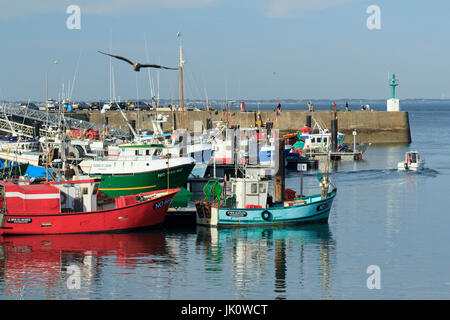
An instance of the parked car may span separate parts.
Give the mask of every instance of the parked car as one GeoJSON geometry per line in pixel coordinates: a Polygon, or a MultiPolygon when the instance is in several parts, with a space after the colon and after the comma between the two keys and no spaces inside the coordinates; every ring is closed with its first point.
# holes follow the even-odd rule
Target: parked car
{"type": "Polygon", "coordinates": [[[74,109],[81,110],[89,110],[90,108],[89,104],[88,104],[84,102],[80,102],[78,103],[73,105],[74,109]]]}
{"type": "Polygon", "coordinates": [[[89,110],[99,110],[101,109],[101,105],[100,102],[92,102],[90,103],[89,104],[89,110]]]}
{"type": "Polygon", "coordinates": [[[21,105],[19,106],[26,108],[32,109],[35,110],[39,110],[39,108],[36,104],[32,103],[21,103],[21,105]]]}
{"type": "Polygon", "coordinates": [[[152,107],[148,104],[142,101],[137,102],[135,101],[134,101],[130,103],[129,109],[132,110],[150,110],[151,108],[152,107]]]}

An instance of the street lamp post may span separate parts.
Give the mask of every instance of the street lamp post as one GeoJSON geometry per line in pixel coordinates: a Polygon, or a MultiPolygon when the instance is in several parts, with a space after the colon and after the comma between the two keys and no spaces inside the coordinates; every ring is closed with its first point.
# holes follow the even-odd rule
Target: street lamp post
{"type": "Polygon", "coordinates": [[[47,107],[48,95],[48,76],[50,69],[54,64],[58,64],[58,61],[56,60],[54,60],[49,66],[47,70],[46,77],[46,105],[47,107]]]}

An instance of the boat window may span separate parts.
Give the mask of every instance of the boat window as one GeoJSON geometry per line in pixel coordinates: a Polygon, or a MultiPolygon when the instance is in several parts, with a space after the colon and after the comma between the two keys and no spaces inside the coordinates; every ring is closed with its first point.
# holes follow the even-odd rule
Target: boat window
{"type": "Polygon", "coordinates": [[[83,187],[82,189],[83,195],[87,195],[88,193],[88,188],[87,187],[83,187]]]}
{"type": "Polygon", "coordinates": [[[322,139],[323,138],[319,137],[317,139],[317,143],[320,143],[322,139]]]}
{"type": "Polygon", "coordinates": [[[258,183],[251,183],[250,186],[250,190],[249,194],[257,194],[258,192],[258,183]]]}
{"type": "Polygon", "coordinates": [[[316,138],[312,138],[311,141],[311,143],[315,143],[316,142],[316,138]]]}
{"type": "Polygon", "coordinates": [[[140,154],[139,150],[135,150],[135,155],[137,156],[141,155],[140,154]]]}
{"type": "Polygon", "coordinates": [[[260,183],[259,186],[259,193],[266,193],[265,183],[264,185],[264,183],[260,183]]]}
{"type": "Polygon", "coordinates": [[[157,157],[158,156],[161,154],[162,150],[163,149],[156,149],[154,153],[157,157]]]}
{"type": "Polygon", "coordinates": [[[146,151],[146,156],[149,156],[150,155],[150,151],[148,148],[146,151]]]}

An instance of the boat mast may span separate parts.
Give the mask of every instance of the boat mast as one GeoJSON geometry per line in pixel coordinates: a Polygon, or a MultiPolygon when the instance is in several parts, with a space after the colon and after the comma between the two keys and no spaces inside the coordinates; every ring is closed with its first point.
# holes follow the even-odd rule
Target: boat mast
{"type": "Polygon", "coordinates": [[[181,128],[183,129],[185,128],[184,124],[184,102],[183,83],[183,67],[184,63],[182,55],[182,47],[181,34],[182,33],[178,32],[178,37],[180,38],[179,53],[179,60],[180,80],[180,95],[181,113],[181,128]]]}

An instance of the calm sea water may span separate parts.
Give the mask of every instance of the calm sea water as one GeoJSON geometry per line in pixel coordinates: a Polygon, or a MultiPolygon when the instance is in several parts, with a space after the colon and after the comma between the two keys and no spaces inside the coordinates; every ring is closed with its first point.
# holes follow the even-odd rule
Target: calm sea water
{"type": "MultiPolygon", "coordinates": [[[[338,195],[334,203],[328,224],[279,228],[253,228],[220,230],[196,227],[169,227],[142,233],[7,237],[0,240],[0,299],[271,299],[450,299],[450,231],[450,156],[450,106],[429,106],[425,108],[409,107],[413,144],[409,145],[372,146],[366,153],[362,162],[339,162],[333,168],[332,178],[338,189],[338,195]],[[407,150],[418,150],[426,159],[424,173],[397,172],[395,168],[407,150]],[[366,282],[369,276],[367,269],[371,264],[380,267],[381,289],[368,290],[366,282]]],[[[304,189],[316,193],[319,189],[314,171],[304,175],[304,189]]],[[[290,171],[287,181],[287,187],[299,190],[300,175],[290,171]]]]}

